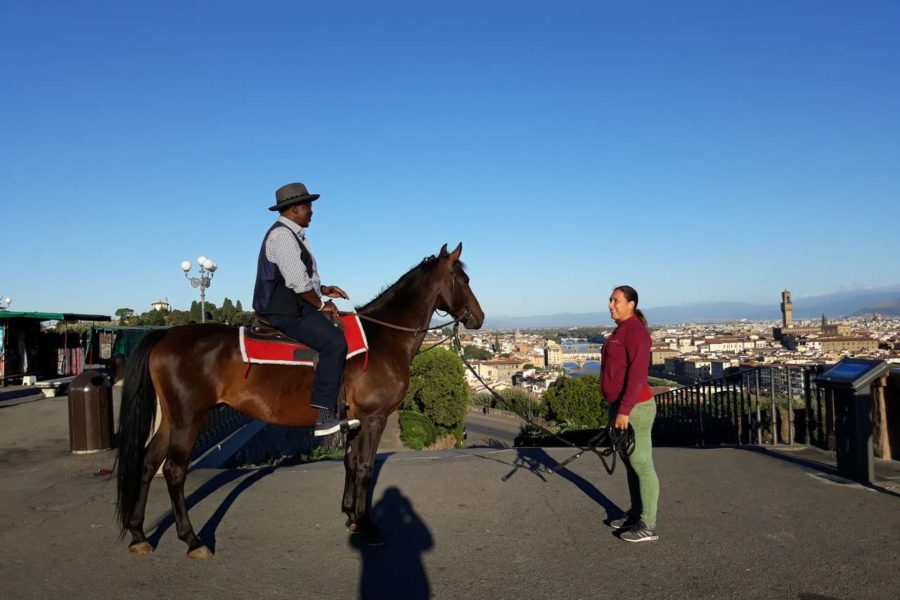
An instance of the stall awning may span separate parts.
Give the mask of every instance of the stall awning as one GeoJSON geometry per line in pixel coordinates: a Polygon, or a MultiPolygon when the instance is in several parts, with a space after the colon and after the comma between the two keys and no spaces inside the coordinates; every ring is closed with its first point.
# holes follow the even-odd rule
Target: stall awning
{"type": "Polygon", "coordinates": [[[104,315],[96,315],[73,313],[30,312],[23,312],[4,310],[0,312],[0,320],[9,319],[30,319],[42,321],[48,321],[52,320],[61,321],[100,321],[107,322],[112,320],[110,316],[104,315]]]}

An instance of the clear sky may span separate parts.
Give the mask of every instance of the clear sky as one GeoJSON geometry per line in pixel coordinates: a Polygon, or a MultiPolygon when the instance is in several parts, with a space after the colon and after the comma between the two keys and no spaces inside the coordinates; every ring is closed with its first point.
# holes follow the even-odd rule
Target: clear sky
{"type": "Polygon", "coordinates": [[[199,295],[184,279],[178,263],[206,254],[220,265],[207,299],[237,298],[249,309],[260,241],[274,214],[267,210],[279,185],[298,180],[320,195],[309,235],[325,283],[339,284],[361,305],[443,243],[463,243],[473,287],[489,317],[603,310],[611,286],[627,282],[639,290],[643,307],[716,300],[777,303],[785,286],[798,298],[857,286],[872,287],[900,283],[900,3],[887,1],[434,2],[53,2],[0,1],[0,194],[3,218],[0,293],[14,297],[13,309],[112,313],[119,306],[145,311],[158,298],[184,310],[199,295]]]}

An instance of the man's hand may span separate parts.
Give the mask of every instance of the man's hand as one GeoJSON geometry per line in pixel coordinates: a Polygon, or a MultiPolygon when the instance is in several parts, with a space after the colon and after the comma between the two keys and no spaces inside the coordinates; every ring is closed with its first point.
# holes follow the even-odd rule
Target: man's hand
{"type": "Polygon", "coordinates": [[[623,430],[627,430],[629,423],[629,416],[627,415],[617,414],[614,425],[615,429],[623,430]]]}
{"type": "Polygon", "coordinates": [[[325,302],[319,312],[334,314],[335,315],[339,312],[336,306],[333,302],[329,300],[329,301],[325,302]]]}
{"type": "Polygon", "coordinates": [[[336,286],[329,286],[325,285],[321,287],[322,294],[331,298],[341,298],[349,300],[349,296],[340,287],[336,286]]]}

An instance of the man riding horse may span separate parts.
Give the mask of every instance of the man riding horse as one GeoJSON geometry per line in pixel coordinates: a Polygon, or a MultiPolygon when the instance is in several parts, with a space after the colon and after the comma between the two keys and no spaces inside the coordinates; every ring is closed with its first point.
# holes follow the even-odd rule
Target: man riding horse
{"type": "Polygon", "coordinates": [[[314,432],[315,436],[324,436],[359,427],[360,421],[356,419],[339,419],[337,405],[347,352],[347,344],[342,330],[336,327],[324,314],[337,315],[337,309],[334,303],[324,297],[349,299],[348,295],[338,286],[321,285],[316,262],[310,251],[305,235],[313,214],[312,202],[319,198],[320,194],[309,194],[303,183],[290,183],[276,190],[276,203],[268,210],[279,211],[280,217],[269,229],[265,236],[260,250],[253,302],[253,309],[263,320],[286,335],[314,349],[319,353],[312,393],[312,406],[320,412],[314,432]]]}

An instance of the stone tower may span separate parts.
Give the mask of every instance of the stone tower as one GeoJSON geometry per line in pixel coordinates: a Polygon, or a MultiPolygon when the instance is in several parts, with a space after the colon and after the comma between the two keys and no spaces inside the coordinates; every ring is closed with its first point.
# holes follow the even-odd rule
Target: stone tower
{"type": "Polygon", "coordinates": [[[783,318],[783,328],[790,328],[793,324],[793,307],[791,297],[791,292],[785,289],[782,293],[781,311],[783,318]]]}

